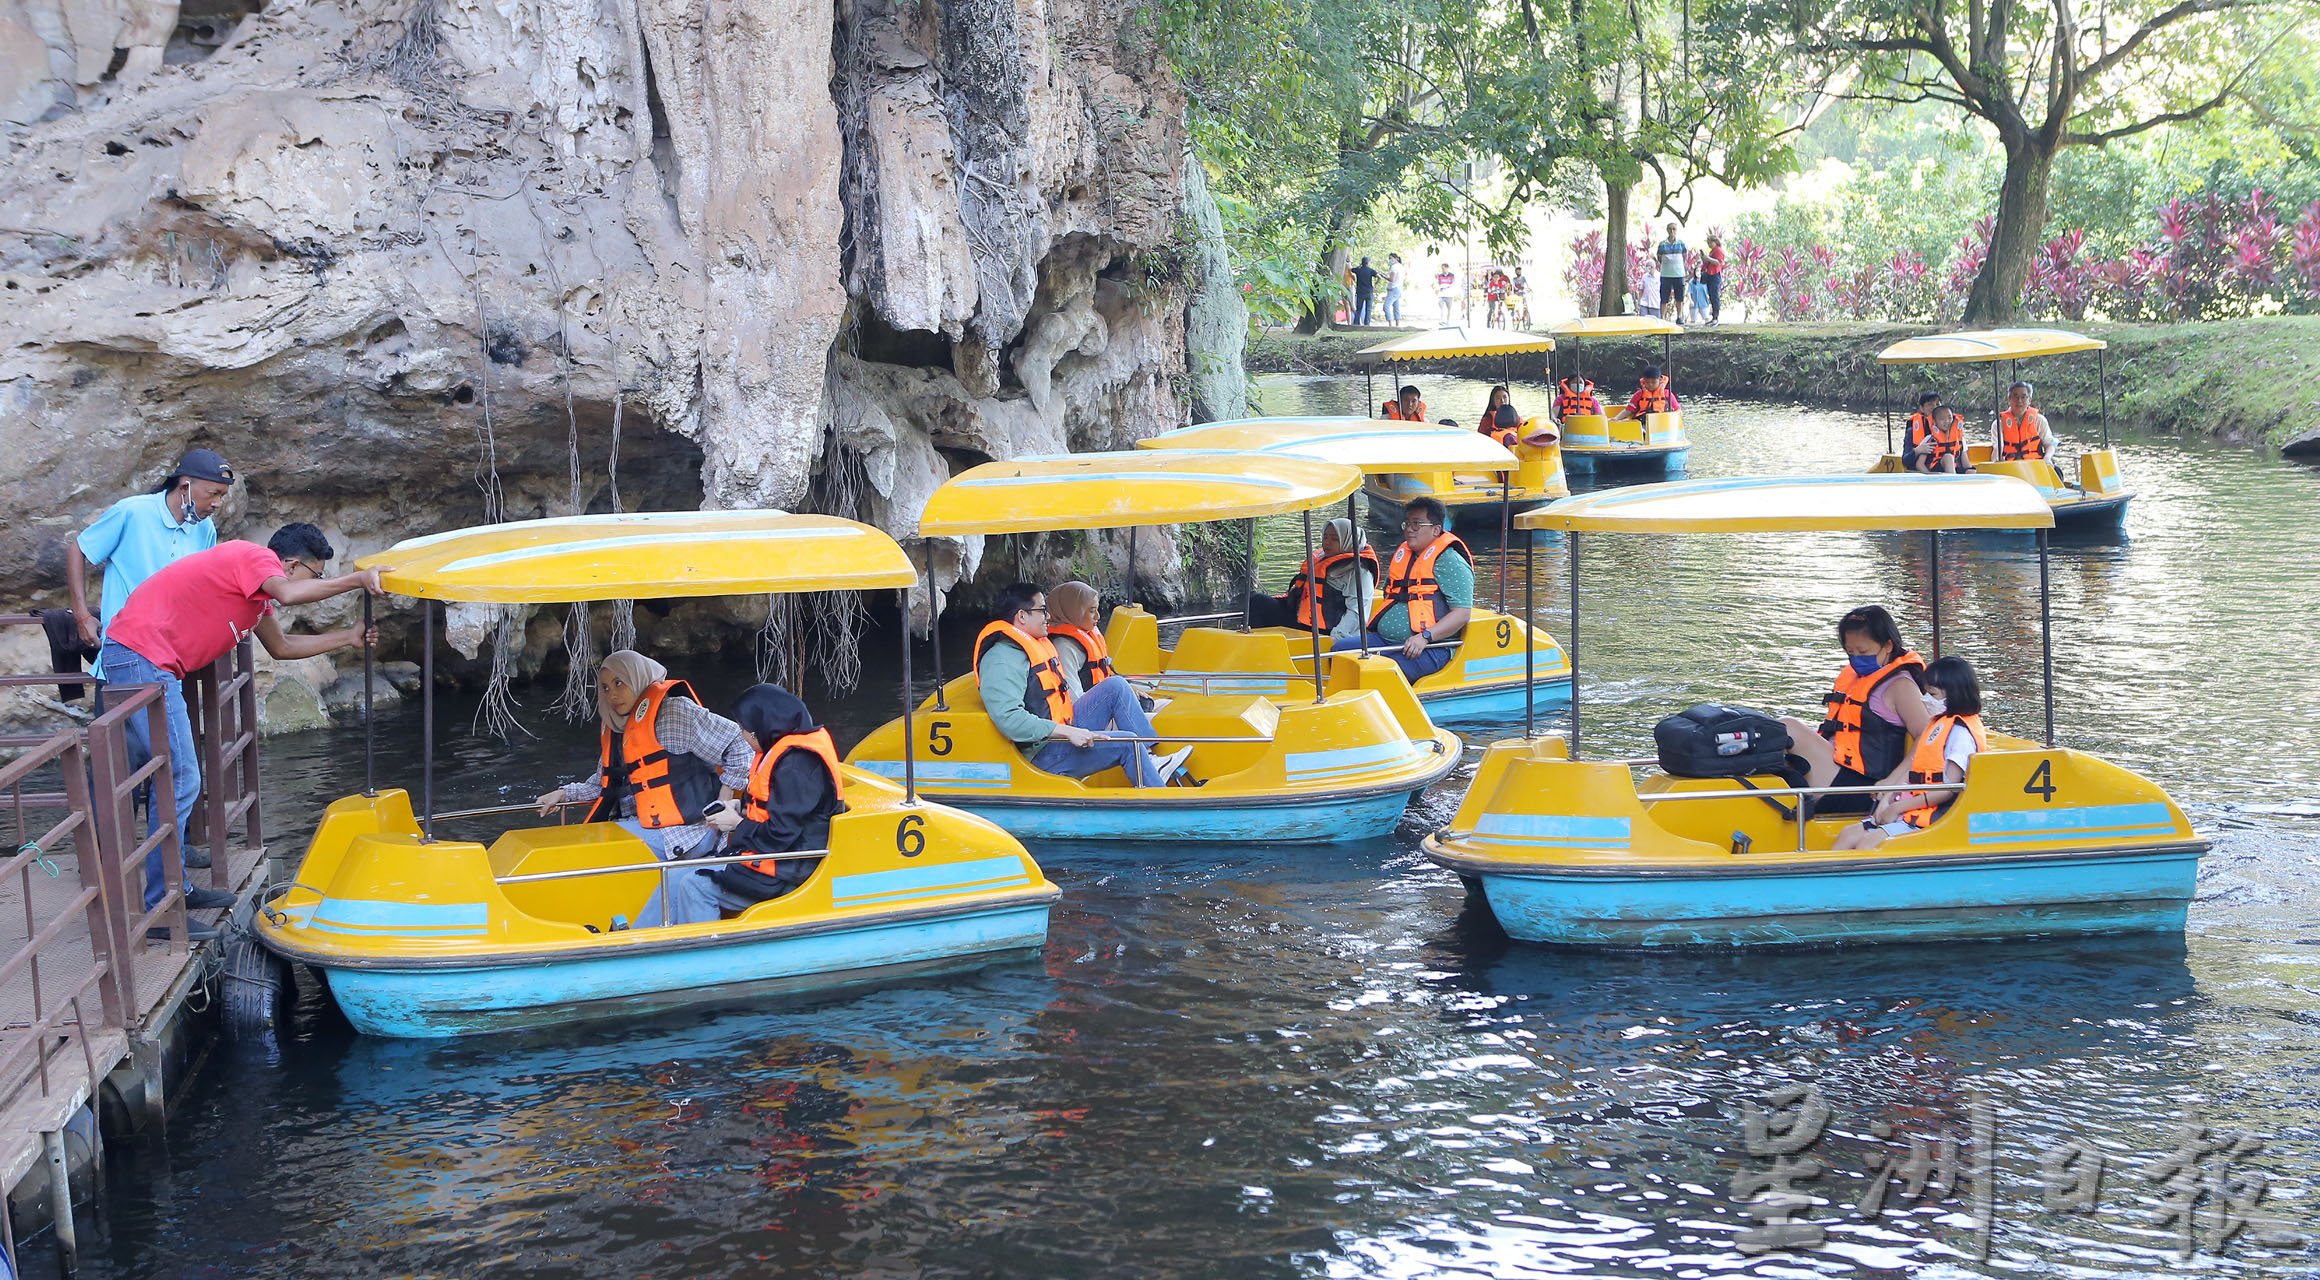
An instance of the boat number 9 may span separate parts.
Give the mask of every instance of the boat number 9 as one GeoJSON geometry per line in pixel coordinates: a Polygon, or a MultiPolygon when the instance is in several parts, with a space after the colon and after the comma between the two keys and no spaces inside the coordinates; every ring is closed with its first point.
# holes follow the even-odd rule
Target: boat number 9
{"type": "Polygon", "coordinates": [[[930,722],[928,743],[931,754],[938,756],[946,756],[951,753],[955,744],[948,731],[951,727],[951,722],[943,721],[930,722]]]}
{"type": "Polygon", "coordinates": [[[2024,794],[2039,795],[2045,803],[2051,803],[2057,789],[2053,781],[2051,759],[2042,759],[2022,788],[2024,794]]]}
{"type": "Polygon", "coordinates": [[[1512,638],[1512,631],[1511,620],[1501,618],[1496,625],[1496,636],[1498,648],[1504,649],[1511,646],[1512,638]]]}
{"type": "Polygon", "coordinates": [[[915,857],[924,852],[926,845],[926,836],[924,832],[926,817],[922,814],[908,814],[901,819],[896,830],[896,848],[903,857],[915,857]]]}

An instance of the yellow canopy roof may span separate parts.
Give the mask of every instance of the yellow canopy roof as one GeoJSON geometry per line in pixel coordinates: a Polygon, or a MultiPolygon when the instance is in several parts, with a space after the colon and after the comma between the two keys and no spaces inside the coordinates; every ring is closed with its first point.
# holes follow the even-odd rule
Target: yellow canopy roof
{"type": "Polygon", "coordinates": [[[934,491],[920,519],[920,531],[925,537],[1131,527],[1244,518],[1299,511],[1343,499],[1360,485],[1360,472],[1348,467],[1309,459],[1252,453],[1167,450],[1096,453],[984,463],[954,477],[934,491]]]}
{"type": "Polygon", "coordinates": [[[2036,488],[2010,476],[1980,475],[1846,474],[1821,476],[1745,477],[1678,481],[1614,489],[1567,498],[1515,517],[1514,525],[1526,529],[1652,533],[1774,532],[1847,530],[2024,529],[2052,527],[2052,508],[2036,488]]]}
{"type": "Polygon", "coordinates": [[[1680,326],[1659,317],[1622,315],[1589,317],[1563,322],[1552,327],[1549,332],[1559,336],[1576,337],[1608,337],[1674,335],[1684,332],[1680,326]]]}
{"type": "Polygon", "coordinates": [[[622,598],[687,597],[902,587],[914,582],[917,573],[899,544],[877,528],[841,518],[770,511],[698,511],[579,516],[516,521],[409,539],[358,561],[358,566],[384,568],[383,585],[394,594],[439,600],[493,603],[552,603],[622,598]]]}
{"type": "Polygon", "coordinates": [[[2025,359],[2103,349],[2107,347],[2106,341],[2059,329],[1998,329],[1978,332],[1962,332],[1906,339],[1884,349],[1877,357],[1882,364],[1965,363],[2025,359]]]}
{"type": "Polygon", "coordinates": [[[1452,326],[1413,333],[1362,349],[1358,354],[1390,362],[1551,351],[1557,346],[1553,338],[1537,334],[1480,327],[1452,326]]]}
{"type": "Polygon", "coordinates": [[[1224,421],[1176,430],[1136,442],[1141,450],[1212,449],[1311,459],[1353,467],[1369,474],[1394,474],[1436,469],[1511,470],[1520,464],[1513,453],[1495,440],[1463,427],[1346,417],[1284,417],[1224,421]]]}

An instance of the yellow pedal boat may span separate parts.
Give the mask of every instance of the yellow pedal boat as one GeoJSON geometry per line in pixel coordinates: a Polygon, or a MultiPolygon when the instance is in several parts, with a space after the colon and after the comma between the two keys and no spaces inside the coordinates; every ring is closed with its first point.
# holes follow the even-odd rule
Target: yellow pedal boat
{"type": "Polygon", "coordinates": [[[2057,523],[2083,527],[2121,524],[2134,492],[2125,486],[2109,430],[2104,340],[2059,329],[2000,329],[1942,334],[1903,340],[1883,349],[1878,358],[1885,374],[1883,395],[1888,451],[1871,469],[1872,473],[1908,473],[1902,453],[1896,451],[1891,380],[1892,366],[1978,364],[1990,365],[1994,407],[2004,403],[1999,365],[2018,373],[2018,362],[2090,351],[2096,353],[2101,449],[2079,451],[2076,462],[2076,481],[2067,478],[2056,459],[1995,461],[1996,441],[1968,444],[1967,459],[1977,473],[2008,475],[2036,487],[2052,509],[2057,523]]]}
{"type": "MultiPolygon", "coordinates": [[[[1450,510],[1452,528],[1468,539],[1501,527],[1506,517],[1570,494],[1560,443],[1517,444],[1513,450],[1518,462],[1512,469],[1475,467],[1457,454],[1436,458],[1405,473],[1368,472],[1363,489],[1374,501],[1404,504],[1420,496],[1434,497],[1450,510]]],[[[1500,357],[1502,382],[1511,381],[1511,356],[1554,351],[1554,338],[1523,332],[1466,326],[1451,326],[1412,333],[1362,349],[1357,355],[1365,358],[1364,409],[1375,408],[1373,375],[1380,366],[1500,357]]],[[[1522,423],[1525,436],[1535,433],[1544,420],[1534,417],[1522,423]]]]}
{"type": "MultiPolygon", "coordinates": [[[[1147,450],[1226,449],[1318,460],[1356,467],[1370,480],[1423,474],[1430,463],[1452,470],[1510,465],[1517,456],[1489,437],[1453,426],[1350,418],[1307,417],[1235,420],[1180,429],[1137,442],[1147,450]]],[[[1161,647],[1158,620],[1138,606],[1125,606],[1113,612],[1105,637],[1120,672],[1153,677],[1157,688],[1170,693],[1232,692],[1279,697],[1310,693],[1313,669],[1304,633],[1291,628],[1186,627],[1173,649],[1161,647]]],[[[1559,705],[1569,698],[1571,672],[1568,659],[1552,635],[1507,612],[1508,541],[1500,538],[1501,596],[1495,609],[1478,602],[1448,665],[1413,682],[1416,695],[1435,722],[1504,721],[1522,713],[1527,682],[1537,705],[1559,705]]],[[[1346,513],[1356,529],[1363,527],[1349,498],[1346,513]]],[[[1370,612],[1367,599],[1353,602],[1358,612],[1370,612]]]]}
{"type": "MultiPolygon", "coordinates": [[[[972,674],[946,682],[908,718],[881,726],[853,749],[847,762],[890,778],[902,777],[915,744],[917,785],[924,794],[990,818],[1018,835],[1052,839],[1324,843],[1390,832],[1411,798],[1457,766],[1460,740],[1432,724],[1397,667],[1384,658],[1318,653],[1327,675],[1319,697],[1273,699],[1239,692],[1172,693],[1153,715],[1155,750],[1192,746],[1184,775],[1199,785],[1137,788],[1117,768],[1083,779],[1046,773],[993,727],[972,674]]],[[[1225,452],[1167,451],[1102,453],[982,464],[950,479],[931,496],[919,526],[926,538],[1072,530],[1144,527],[1302,512],[1308,513],[1353,494],[1360,474],[1349,467],[1291,457],[1225,452]]]]}
{"type": "Polygon", "coordinates": [[[520,826],[486,842],[437,837],[438,822],[532,813],[531,805],[434,813],[432,642],[438,601],[540,604],[580,600],[906,588],[916,576],[901,548],[876,528],[830,517],[735,511],[592,516],[512,522],[407,541],[360,562],[381,569],[389,592],[419,599],[427,641],[422,682],[425,764],[418,812],[407,791],[372,787],[330,805],[290,883],[273,891],[253,922],[260,943],[280,956],[317,968],[355,1028],[369,1035],[439,1037],[577,1020],[702,1000],[848,985],[1032,953],[1043,944],[1056,889],[1017,840],[999,827],[861,771],[846,771],[846,810],[834,817],[817,868],[801,887],[718,922],[612,931],[615,918],[633,919],[666,876],[742,860],[729,856],[660,864],[642,842],[613,823],[520,826]]]}
{"type": "MultiPolygon", "coordinates": [[[[1642,420],[1614,420],[1607,415],[1572,415],[1561,419],[1563,462],[1572,473],[1591,475],[1608,468],[1655,470],[1670,474],[1682,471],[1687,463],[1690,446],[1680,411],[1648,414],[1642,420]]],[[[1549,333],[1573,341],[1573,369],[1577,371],[1576,350],[1582,339],[1661,337],[1663,348],[1662,369],[1672,369],[1672,337],[1684,332],[1678,324],[1650,316],[1583,317],[1554,326],[1549,333]]],[[[1555,381],[1553,369],[1549,368],[1550,382],[1555,381]]]]}
{"type": "MultiPolygon", "coordinates": [[[[1654,761],[1582,760],[1577,706],[1570,735],[1503,742],[1490,747],[1452,824],[1423,842],[1427,856],[1477,887],[1508,934],[1530,942],[1626,947],[1816,944],[2182,930],[2206,842],[2158,784],[2087,753],[2058,745],[2053,730],[2051,632],[2046,639],[2044,740],[1995,734],[1972,760],[1959,798],[1922,830],[1895,836],[1873,850],[1837,851],[1834,840],[1853,819],[1807,819],[1805,796],[1904,788],[1797,788],[1777,777],[1682,779],[1657,772],[1654,761]]],[[[2050,508],[2034,489],[2009,476],[1865,476],[1680,481],[1585,495],[1523,517],[1525,527],[1564,531],[1576,580],[1582,532],[1672,533],[1983,529],[2036,531],[2041,557],[2042,615],[2050,508]]]]}

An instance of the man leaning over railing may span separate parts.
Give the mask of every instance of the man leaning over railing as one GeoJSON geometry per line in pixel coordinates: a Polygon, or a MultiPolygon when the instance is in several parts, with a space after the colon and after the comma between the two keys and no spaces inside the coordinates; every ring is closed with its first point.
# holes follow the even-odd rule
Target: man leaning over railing
{"type": "MultiPolygon", "coordinates": [[[[180,846],[202,783],[182,682],[188,675],[217,661],[253,633],[276,659],[304,658],[362,645],[376,637],[356,626],[308,636],[286,633],[274,616],[276,606],[315,602],[357,590],[383,594],[377,569],[326,577],[334,551],[316,525],[295,522],[279,529],[265,546],[236,539],[170,563],[135,588],[116,616],[108,620],[100,661],[107,685],[159,684],[167,723],[180,846]]],[[[132,769],[141,767],[153,757],[147,718],[136,715],[127,724],[132,769]]],[[[151,910],[166,892],[159,845],[147,857],[144,905],[151,910]]],[[[207,910],[232,905],[232,894],[186,886],[187,906],[207,910]]],[[[158,826],[158,805],[148,805],[147,835],[158,826]]],[[[197,938],[209,932],[196,924],[190,930],[197,938]]]]}

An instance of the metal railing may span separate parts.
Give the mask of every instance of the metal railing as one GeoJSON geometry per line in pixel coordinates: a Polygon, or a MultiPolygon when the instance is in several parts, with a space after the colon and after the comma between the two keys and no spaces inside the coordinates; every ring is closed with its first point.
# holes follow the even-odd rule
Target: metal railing
{"type": "MultiPolygon", "coordinates": [[[[1843,795],[1875,796],[1908,792],[1940,790],[1961,790],[1963,786],[1946,787],[1929,784],[1876,784],[1848,786],[1743,788],[1686,792],[1639,793],[1638,800],[1645,804],[1684,801],[1751,799],[1776,801],[1783,797],[1795,797],[1800,803],[1794,814],[1783,808],[1783,823],[1793,823],[1796,830],[1795,852],[1806,853],[1809,824],[1802,810],[1802,801],[1807,798],[1843,795]]],[[[1858,818],[1859,814],[1846,814],[1847,818],[1858,818]]],[[[1621,761],[1630,765],[1638,762],[1621,761]]]]}
{"type": "Polygon", "coordinates": [[[90,816],[88,775],[79,733],[67,728],[0,768],[0,790],[12,818],[12,853],[0,860],[0,882],[19,896],[24,936],[0,962],[0,993],[7,993],[7,1021],[0,1029],[0,1103],[11,1101],[30,1083],[44,1095],[57,1089],[51,1066],[72,1047],[79,1050],[84,1081],[92,1097],[102,1071],[94,1056],[91,1034],[125,1023],[124,958],[111,924],[119,886],[107,873],[90,816]],[[26,791],[28,780],[53,768],[62,787],[59,791],[26,791]],[[70,887],[47,883],[64,879],[59,858],[74,863],[70,887]],[[35,813],[63,815],[45,824],[31,817],[35,813]],[[101,1018],[89,1018],[91,997],[101,1018]],[[28,989],[29,1004],[15,992],[28,989]]]}
{"type": "Polygon", "coordinates": [[[204,792],[188,822],[188,837],[213,852],[208,881],[212,888],[230,889],[231,867],[222,852],[232,845],[232,828],[242,826],[242,847],[259,848],[264,844],[260,794],[257,710],[252,641],[245,637],[233,652],[185,681],[185,695],[204,780],[204,792]]]}
{"type": "MultiPolygon", "coordinates": [[[[166,713],[159,686],[112,686],[107,710],[86,729],[92,795],[88,801],[107,882],[122,889],[108,918],[119,955],[144,942],[150,929],[168,927],[170,951],[182,954],[188,948],[182,862],[166,713]],[[157,849],[161,852],[163,892],[151,908],[141,908],[147,856],[157,849]],[[141,716],[152,748],[151,758],[140,768],[130,764],[128,726],[141,716]],[[150,780],[150,834],[136,822],[135,794],[150,780]]],[[[132,1026],[140,1022],[145,1004],[139,1001],[133,967],[123,966],[122,987],[132,1026]]],[[[215,860],[225,860],[222,848],[215,860]]]]}

